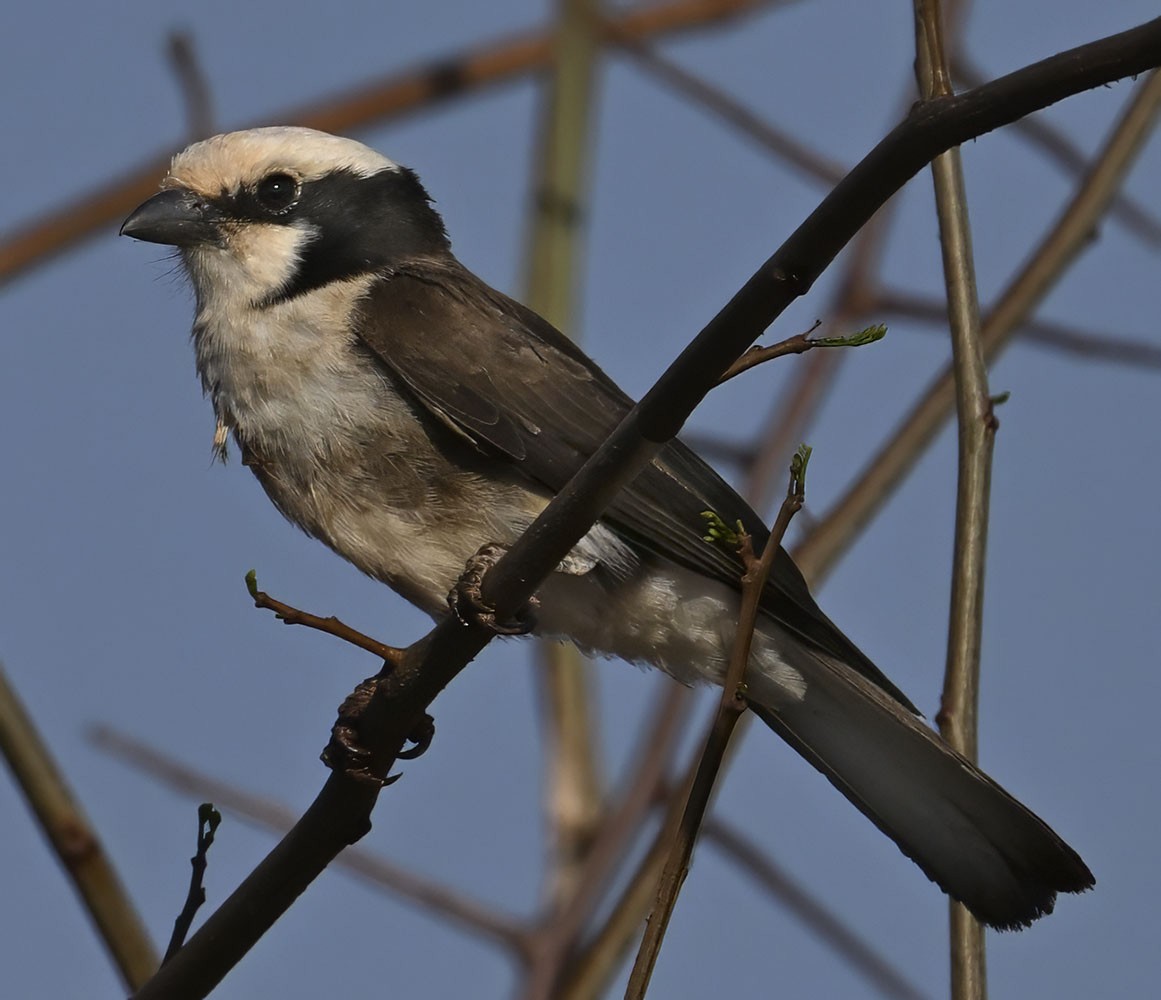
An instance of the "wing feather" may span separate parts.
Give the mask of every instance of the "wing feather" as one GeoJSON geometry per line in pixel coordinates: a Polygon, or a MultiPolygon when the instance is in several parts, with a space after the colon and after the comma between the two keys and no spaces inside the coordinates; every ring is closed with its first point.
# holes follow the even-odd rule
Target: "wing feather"
{"type": "MultiPolygon", "coordinates": [[[[525,476],[554,492],[562,487],[617,426],[634,402],[573,343],[532,311],[486,285],[451,258],[410,262],[375,284],[364,303],[356,328],[362,342],[412,393],[421,405],[486,453],[513,464],[525,476]]],[[[766,526],[737,493],[703,461],[680,442],[671,442],[615,500],[601,520],[618,534],[653,553],[737,588],[742,571],[740,559],[702,539],[702,511],[713,510],[729,523],[740,519],[759,550],[769,536],[766,526]]],[[[785,628],[857,670],[913,712],[915,707],[819,609],[797,567],[783,550],[774,564],[763,608],[785,628]]]]}

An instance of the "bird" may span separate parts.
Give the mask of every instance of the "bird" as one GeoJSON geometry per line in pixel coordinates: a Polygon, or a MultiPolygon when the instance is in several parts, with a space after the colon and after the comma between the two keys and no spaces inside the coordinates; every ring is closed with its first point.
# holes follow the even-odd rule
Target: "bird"
{"type": "MultiPolygon", "coordinates": [[[[277,126],[221,134],[193,144],[175,156],[158,192],[127,216],[121,234],[176,248],[196,299],[192,338],[197,370],[217,420],[216,448],[231,438],[271,501],[291,523],[438,620],[450,613],[448,598],[473,556],[487,545],[509,546],[615,428],[634,403],[583,351],[539,315],[482,281],[455,257],[442,219],[415,171],[354,140],[300,127],[277,126]]],[[[1046,823],[933,732],[914,705],[820,609],[790,556],[780,549],[764,592],[744,683],[751,710],[824,776],[934,882],[987,926],[1015,930],[1052,911],[1059,892],[1082,892],[1096,883],[1084,861],[1046,823]]],[[[703,511],[742,525],[759,551],[770,534],[761,519],[709,465],[675,439],[630,483],[538,589],[533,631],[573,643],[584,652],[661,668],[682,683],[722,683],[738,615],[741,565],[736,555],[704,541],[703,511]]]]}

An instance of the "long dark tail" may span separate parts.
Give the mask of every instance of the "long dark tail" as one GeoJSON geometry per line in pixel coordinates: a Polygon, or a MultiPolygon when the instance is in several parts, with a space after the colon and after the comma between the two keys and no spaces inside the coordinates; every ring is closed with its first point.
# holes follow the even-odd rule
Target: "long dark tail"
{"type": "Polygon", "coordinates": [[[1094,878],[1082,859],[1046,824],[979,769],[949,747],[919,719],[855,671],[804,649],[793,665],[805,679],[805,697],[796,700],[762,674],[748,678],[748,693],[756,714],[824,775],[936,883],[986,924],[999,929],[1019,928],[1052,911],[1057,892],[1081,892],[1094,886],[1094,878]]]}

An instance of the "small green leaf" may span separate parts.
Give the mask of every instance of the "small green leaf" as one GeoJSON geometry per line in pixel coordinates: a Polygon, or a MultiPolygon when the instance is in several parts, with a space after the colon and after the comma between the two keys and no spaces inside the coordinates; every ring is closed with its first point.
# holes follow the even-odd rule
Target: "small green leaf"
{"type": "Polygon", "coordinates": [[[811,342],[815,345],[821,347],[855,347],[862,346],[879,341],[885,337],[888,327],[884,324],[876,324],[867,327],[856,333],[846,337],[840,337],[820,338],[811,342]]]}
{"type": "Polygon", "coordinates": [[[804,494],[805,490],[806,472],[809,461],[812,454],[812,449],[809,445],[801,443],[791,461],[790,470],[791,475],[788,496],[804,494]]]}
{"type": "Polygon", "coordinates": [[[245,582],[248,591],[252,599],[257,599],[259,592],[256,577],[256,569],[250,569],[245,576],[245,582]]]}
{"type": "Polygon", "coordinates": [[[732,529],[715,511],[703,511],[700,515],[706,522],[706,533],[702,536],[704,541],[711,544],[717,544],[731,551],[736,551],[740,543],[744,528],[740,519],[736,523],[736,529],[732,529]]]}

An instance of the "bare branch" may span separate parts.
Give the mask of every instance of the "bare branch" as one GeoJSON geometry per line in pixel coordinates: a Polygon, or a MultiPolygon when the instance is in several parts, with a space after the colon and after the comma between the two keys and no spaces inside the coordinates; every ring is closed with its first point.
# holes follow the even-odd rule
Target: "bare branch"
{"type": "MultiPolygon", "coordinates": [[[[942,733],[952,747],[974,762],[977,758],[979,667],[991,474],[995,427],[980,332],[980,317],[966,191],[958,147],[934,159],[932,168],[950,324],[958,422],[959,466],[947,664],[944,681],[944,698],[939,720],[942,733]]],[[[986,993],[986,960],[983,928],[962,903],[949,900],[952,1000],[984,1000],[986,993]]],[[[952,91],[943,38],[942,13],[939,0],[914,0],[916,27],[916,73],[922,100],[948,96],[952,91]]]]}
{"type": "Polygon", "coordinates": [[[745,673],[749,661],[753,635],[765,586],[790,521],[804,503],[805,477],[811,449],[801,447],[791,465],[789,488],[760,559],[755,558],[748,536],[742,536],[740,546],[745,566],[742,582],[740,615],[719,703],[684,804],[681,820],[675,829],[657,891],[657,898],[626,989],[625,1000],[643,1000],[682,885],[688,872],[695,843],[734,728],[745,709],[745,673]]]}
{"type": "Polygon", "coordinates": [[[124,984],[133,990],[145,983],[158,967],[158,956],[134,906],[91,825],[4,672],[0,666],[0,748],[48,842],[74,886],[124,984]]]}
{"type": "Polygon", "coordinates": [[[206,902],[206,896],[203,881],[208,864],[208,852],[213,843],[217,829],[221,821],[221,814],[209,803],[202,803],[198,810],[198,821],[199,825],[195,855],[191,859],[191,876],[185,904],[175,921],[173,930],[162,964],[169,961],[181,948],[189,932],[198,909],[206,902]]]}
{"type": "Polygon", "coordinates": [[[334,616],[321,617],[296,608],[271,597],[257,588],[256,573],[250,569],[245,578],[247,589],[257,608],[273,611],[278,619],[289,625],[301,625],[329,634],[373,654],[388,664],[397,665],[401,660],[405,650],[384,644],[349,626],[334,616]]]}
{"type": "Polygon", "coordinates": [[[752,346],[719,378],[719,385],[765,362],[787,356],[805,353],[815,348],[856,347],[876,342],[884,337],[887,331],[886,326],[878,324],[867,327],[857,333],[846,336],[810,339],[808,334],[822,324],[818,320],[809,332],[793,336],[768,347],[752,346]]]}
{"type": "Polygon", "coordinates": [[[586,857],[573,894],[564,905],[549,915],[535,934],[532,967],[521,993],[522,1000],[559,1000],[563,973],[575,970],[572,952],[586,924],[602,898],[604,889],[648,815],[653,804],[665,788],[669,760],[691,706],[688,689],[668,682],[665,695],[657,703],[652,720],[643,730],[638,752],[630,758],[638,762],[635,772],[614,807],[610,809],[586,857]]]}

